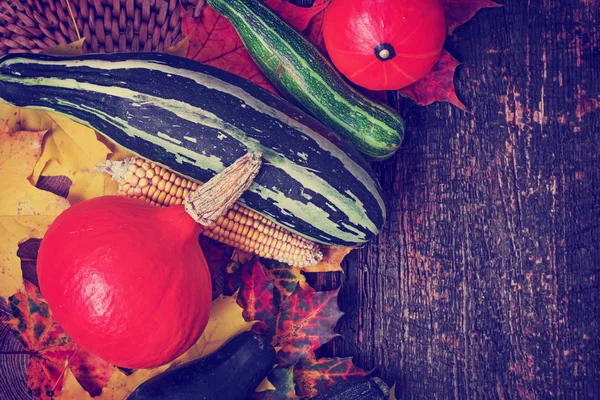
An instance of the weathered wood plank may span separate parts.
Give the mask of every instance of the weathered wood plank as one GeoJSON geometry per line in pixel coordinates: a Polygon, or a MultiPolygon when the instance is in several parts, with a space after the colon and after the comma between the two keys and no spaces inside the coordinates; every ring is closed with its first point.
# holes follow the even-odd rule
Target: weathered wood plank
{"type": "MultiPolygon", "coordinates": [[[[446,45],[463,64],[457,76],[458,94],[471,110],[468,114],[443,103],[422,108],[404,100],[399,103],[409,131],[401,151],[394,158],[376,166],[389,203],[389,222],[377,241],[348,257],[340,303],[346,313],[337,330],[344,336],[333,341],[321,354],[355,357],[356,364],[373,369],[389,382],[397,380],[401,398],[600,398],[600,343],[598,332],[600,321],[600,96],[600,4],[596,1],[554,1],[535,2],[508,0],[502,9],[480,11],[475,20],[458,29],[446,45]]],[[[337,278],[328,277],[328,285],[335,285],[337,278]]]]}

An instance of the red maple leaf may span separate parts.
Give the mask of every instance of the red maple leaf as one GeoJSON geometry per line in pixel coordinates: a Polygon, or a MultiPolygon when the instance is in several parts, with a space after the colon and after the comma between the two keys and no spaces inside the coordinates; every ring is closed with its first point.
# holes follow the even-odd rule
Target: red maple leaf
{"type": "Polygon", "coordinates": [[[233,248],[217,242],[205,236],[199,236],[199,243],[201,247],[211,273],[212,289],[212,298],[213,300],[219,296],[223,291],[225,283],[225,268],[232,262],[231,257],[233,252],[233,248]]]}
{"type": "Polygon", "coordinates": [[[233,296],[238,291],[242,284],[242,266],[257,257],[255,255],[236,248],[232,252],[230,261],[225,268],[223,294],[227,296],[233,296]]]}
{"type": "Polygon", "coordinates": [[[243,310],[242,315],[246,321],[257,321],[270,322],[274,317],[276,311],[273,302],[273,280],[268,278],[260,262],[256,259],[244,264],[241,270],[241,279],[242,283],[237,298],[237,302],[243,310]]]}
{"type": "Polygon", "coordinates": [[[456,94],[454,83],[454,74],[459,62],[446,51],[444,50],[439,61],[426,76],[413,84],[399,91],[401,95],[411,98],[418,104],[426,106],[436,101],[442,101],[449,102],[463,110],[466,109],[465,105],[459,100],[456,94]]]}
{"type": "Polygon", "coordinates": [[[456,28],[468,21],[480,10],[484,8],[500,7],[501,5],[489,0],[441,0],[444,8],[447,28],[447,34],[451,35],[456,28]]]}
{"type": "Polygon", "coordinates": [[[294,376],[296,384],[296,389],[299,395],[303,397],[313,397],[336,384],[349,379],[368,376],[370,373],[354,365],[351,356],[347,358],[322,358],[317,360],[313,358],[305,358],[298,361],[294,368],[294,376]]]}
{"type": "MultiPolygon", "coordinates": [[[[278,92],[254,62],[244,46],[233,25],[226,19],[209,6],[204,6],[199,18],[193,18],[183,12],[182,32],[184,36],[190,36],[189,44],[186,57],[238,75],[255,83],[276,94],[278,92]]],[[[282,18],[300,31],[304,30],[313,16],[328,6],[330,0],[317,0],[312,7],[299,7],[281,0],[267,0],[266,4],[279,14],[282,18]]]]}
{"type": "MultiPolygon", "coordinates": [[[[444,102],[448,102],[458,107],[463,110],[467,110],[465,106],[457,97],[454,82],[454,76],[456,68],[459,64],[457,60],[444,50],[437,64],[431,69],[427,75],[408,87],[404,88],[399,91],[401,95],[408,97],[414,100],[417,104],[425,106],[437,101],[444,102]]],[[[500,5],[488,0],[441,0],[445,11],[447,30],[448,35],[452,34],[454,29],[468,21],[482,8],[499,7],[500,5]]]]}
{"type": "Polygon", "coordinates": [[[304,275],[302,275],[300,268],[290,266],[290,265],[273,260],[263,260],[263,266],[267,274],[274,284],[274,304],[277,310],[283,301],[285,301],[296,289],[299,285],[305,289],[310,290],[312,289],[306,282],[304,275]]]}
{"type": "Polygon", "coordinates": [[[291,365],[301,358],[314,356],[313,351],[338,335],[333,330],[338,321],[344,313],[340,311],[337,302],[338,289],[330,291],[317,292],[303,289],[298,285],[293,294],[282,302],[279,313],[276,318],[276,334],[273,340],[274,346],[281,346],[278,355],[279,365],[284,366],[291,365]]]}
{"type": "Polygon", "coordinates": [[[198,18],[193,18],[183,12],[182,32],[184,36],[190,36],[186,57],[203,63],[235,74],[251,81],[276,94],[276,89],[272,86],[266,77],[252,59],[231,23],[209,6],[204,6],[202,12],[198,18]]]}
{"type": "Polygon", "coordinates": [[[324,20],[325,10],[324,10],[314,16],[304,31],[304,35],[324,53],[326,54],[326,49],[322,31],[323,29],[323,24],[324,20]]]}
{"type": "Polygon", "coordinates": [[[331,0],[315,0],[311,7],[302,7],[295,5],[288,1],[276,0],[265,0],[264,3],[266,5],[290,25],[300,32],[304,31],[307,27],[312,19],[318,14],[324,12],[331,0]]]}
{"type": "MultiPolygon", "coordinates": [[[[444,50],[438,62],[427,75],[408,87],[404,88],[399,91],[401,95],[408,97],[414,100],[417,104],[425,106],[437,101],[444,102],[448,102],[458,107],[463,110],[467,110],[465,106],[458,98],[456,94],[454,82],[454,76],[456,68],[459,64],[457,60],[444,50]]],[[[456,28],[470,20],[481,8],[499,7],[502,6],[489,0],[442,0],[445,13],[447,29],[447,34],[451,35],[456,28]]]]}
{"type": "Polygon", "coordinates": [[[48,399],[56,395],[61,391],[63,374],[67,366],[84,389],[94,396],[98,395],[107,384],[114,370],[112,365],[95,356],[91,355],[72,342],[62,329],[54,320],[47,304],[42,298],[36,286],[29,282],[25,281],[25,292],[20,292],[9,298],[13,318],[6,322],[17,335],[29,357],[27,371],[27,386],[37,398],[48,399]]]}

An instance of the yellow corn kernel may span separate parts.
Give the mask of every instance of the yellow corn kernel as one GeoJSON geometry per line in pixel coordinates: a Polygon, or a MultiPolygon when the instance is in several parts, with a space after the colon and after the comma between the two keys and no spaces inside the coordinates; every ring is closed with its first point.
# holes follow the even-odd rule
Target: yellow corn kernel
{"type": "MultiPolygon", "coordinates": [[[[323,256],[317,244],[289,231],[263,216],[236,203],[225,215],[219,217],[214,225],[202,228],[202,234],[230,246],[256,254],[260,257],[275,259],[299,267],[305,267],[314,265],[320,261],[323,256]]],[[[197,189],[199,184],[141,158],[134,158],[119,184],[119,195],[137,198],[155,206],[165,206],[181,204],[189,193],[197,189]]]]}

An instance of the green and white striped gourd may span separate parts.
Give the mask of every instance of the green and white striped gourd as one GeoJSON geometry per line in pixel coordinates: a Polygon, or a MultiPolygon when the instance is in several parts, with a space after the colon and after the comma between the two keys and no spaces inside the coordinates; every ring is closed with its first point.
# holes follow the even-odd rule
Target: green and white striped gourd
{"type": "Polygon", "coordinates": [[[159,53],[117,53],[65,57],[34,54],[8,55],[0,58],[0,100],[17,107],[47,110],[64,115],[98,131],[118,145],[198,182],[205,182],[250,150],[261,151],[264,156],[264,164],[254,182],[241,198],[240,203],[298,234],[319,243],[352,246],[367,242],[377,235],[385,221],[385,207],[379,185],[366,161],[351,147],[314,118],[260,87],[240,77],[188,59],[159,53]]]}
{"type": "Polygon", "coordinates": [[[208,4],[232,23],[253,59],[277,89],[293,102],[309,112],[331,129],[349,142],[358,150],[371,159],[380,160],[388,158],[396,152],[404,137],[404,121],[396,111],[386,105],[373,101],[356,90],[347,82],[317,47],[275,14],[260,0],[207,0],[208,4]]]}

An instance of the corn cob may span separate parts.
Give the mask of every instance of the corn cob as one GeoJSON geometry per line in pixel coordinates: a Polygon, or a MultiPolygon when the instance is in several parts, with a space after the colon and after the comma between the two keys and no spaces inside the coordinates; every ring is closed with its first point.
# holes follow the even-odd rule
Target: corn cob
{"type": "MultiPolygon", "coordinates": [[[[317,264],[323,257],[319,245],[283,228],[274,222],[257,213],[238,204],[234,204],[213,226],[203,227],[202,234],[227,245],[255,254],[260,257],[274,259],[298,267],[308,267],[317,264]]],[[[187,195],[197,189],[199,184],[176,174],[143,158],[131,157],[125,161],[126,171],[122,173],[110,173],[118,183],[118,194],[124,196],[143,200],[152,205],[159,206],[169,206],[183,203],[187,195]]],[[[118,171],[119,167],[113,162],[107,170],[118,171]]]]}

